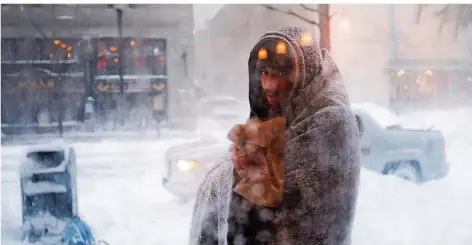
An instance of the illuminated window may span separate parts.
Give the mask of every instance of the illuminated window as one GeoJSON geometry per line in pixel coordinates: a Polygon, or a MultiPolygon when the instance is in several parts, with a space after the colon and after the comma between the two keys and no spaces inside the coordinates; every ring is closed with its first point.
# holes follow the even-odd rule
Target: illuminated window
{"type": "Polygon", "coordinates": [[[109,50],[111,50],[109,51],[114,53],[117,52],[118,48],[115,46],[110,46],[109,50]]]}
{"type": "MultiPolygon", "coordinates": [[[[141,39],[136,42],[134,47],[126,45],[124,48],[123,53],[124,73],[132,75],[146,74],[153,75],[160,75],[165,74],[165,48],[163,40],[155,39],[141,39]]],[[[130,39],[126,40],[125,41],[130,43],[135,40],[130,39]]]]}
{"type": "Polygon", "coordinates": [[[97,66],[96,75],[118,75],[118,70],[119,64],[118,53],[116,53],[118,44],[118,38],[102,38],[104,39],[99,39],[97,43],[96,42],[97,48],[97,66]]]}
{"type": "Polygon", "coordinates": [[[66,40],[61,40],[59,45],[55,44],[60,40],[40,40],[40,59],[45,60],[67,60],[73,58],[75,53],[79,50],[75,48],[80,40],[72,39],[68,39],[66,40]]]}

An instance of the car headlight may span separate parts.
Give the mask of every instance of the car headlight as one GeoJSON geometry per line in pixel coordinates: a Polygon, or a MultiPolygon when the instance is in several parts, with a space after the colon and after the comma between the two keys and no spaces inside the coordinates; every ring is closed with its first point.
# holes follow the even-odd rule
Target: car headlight
{"type": "Polygon", "coordinates": [[[188,171],[196,166],[196,161],[192,160],[179,160],[177,161],[177,165],[179,169],[179,170],[184,171],[188,171]]]}
{"type": "Polygon", "coordinates": [[[210,111],[210,117],[211,119],[215,119],[215,110],[213,109],[211,110],[210,111]]]}

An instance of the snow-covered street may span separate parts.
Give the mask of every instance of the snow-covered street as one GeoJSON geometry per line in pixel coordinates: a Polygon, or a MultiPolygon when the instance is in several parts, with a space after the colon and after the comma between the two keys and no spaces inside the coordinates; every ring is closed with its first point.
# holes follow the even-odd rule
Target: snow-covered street
{"type": "MultiPolygon", "coordinates": [[[[434,124],[446,136],[448,160],[452,163],[449,175],[442,179],[419,186],[406,182],[395,177],[387,177],[368,170],[362,169],[361,184],[353,235],[353,244],[358,245],[437,245],[441,244],[472,245],[472,190],[472,130],[467,126],[472,120],[471,109],[458,109],[453,111],[441,111],[414,113],[402,117],[408,124],[425,127],[434,124]]],[[[161,179],[163,154],[170,146],[185,142],[184,138],[171,140],[78,143],[72,144],[77,152],[79,213],[92,227],[97,239],[103,239],[114,245],[138,244],[143,245],[186,245],[193,203],[183,204],[162,188],[161,179]]],[[[9,245],[20,244],[21,209],[19,179],[19,158],[26,146],[2,146],[1,165],[1,196],[2,244],[9,245]]]]}
{"type": "MultiPolygon", "coordinates": [[[[185,244],[192,210],[192,204],[181,205],[173,196],[165,191],[161,184],[161,171],[163,154],[168,147],[186,141],[182,139],[173,140],[118,142],[84,143],[73,144],[77,154],[78,176],[78,189],[79,213],[91,226],[98,239],[103,239],[112,244],[185,244]]],[[[17,244],[20,238],[21,208],[19,177],[19,164],[18,160],[25,147],[10,146],[2,148],[2,244],[17,244]]]]}

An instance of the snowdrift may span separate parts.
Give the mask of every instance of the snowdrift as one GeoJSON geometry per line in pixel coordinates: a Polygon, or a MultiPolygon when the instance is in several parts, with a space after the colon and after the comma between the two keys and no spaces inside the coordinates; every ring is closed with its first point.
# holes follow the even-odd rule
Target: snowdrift
{"type": "MultiPolygon", "coordinates": [[[[400,117],[401,121],[413,127],[425,128],[435,125],[446,137],[448,158],[451,163],[451,172],[443,179],[429,182],[420,186],[392,176],[386,176],[364,169],[361,174],[361,183],[352,239],[354,245],[468,245],[472,244],[472,190],[472,130],[470,126],[472,121],[472,108],[467,108],[448,111],[428,111],[412,113],[400,117]]],[[[121,142],[79,143],[73,145],[77,152],[78,172],[79,212],[89,223],[99,237],[106,240],[112,245],[147,244],[168,245],[186,245],[193,203],[181,204],[161,187],[160,180],[163,154],[167,148],[175,144],[187,142],[176,138],[176,140],[121,142]]],[[[2,147],[2,244],[14,245],[19,243],[17,229],[21,222],[21,208],[19,196],[18,170],[13,156],[19,153],[19,146],[2,147]]]]}

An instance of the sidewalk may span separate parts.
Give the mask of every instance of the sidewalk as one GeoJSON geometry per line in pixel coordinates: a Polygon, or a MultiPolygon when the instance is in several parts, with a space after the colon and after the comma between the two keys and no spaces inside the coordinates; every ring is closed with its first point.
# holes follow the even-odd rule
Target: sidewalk
{"type": "Polygon", "coordinates": [[[36,134],[8,135],[2,134],[1,145],[22,144],[28,144],[49,143],[56,140],[63,139],[70,142],[96,141],[109,140],[117,140],[121,141],[132,140],[154,140],[179,137],[184,138],[192,138],[205,137],[205,134],[198,133],[191,131],[162,129],[159,133],[155,130],[137,132],[127,131],[114,131],[92,132],[64,132],[62,139],[58,133],[36,134]]]}

